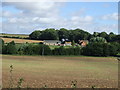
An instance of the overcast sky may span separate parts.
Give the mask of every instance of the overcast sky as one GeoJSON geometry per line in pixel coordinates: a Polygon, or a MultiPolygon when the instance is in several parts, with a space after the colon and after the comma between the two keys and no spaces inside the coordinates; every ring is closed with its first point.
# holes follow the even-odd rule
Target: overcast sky
{"type": "Polygon", "coordinates": [[[42,30],[48,28],[53,28],[58,29],[62,28],[73,29],[79,28],[87,31],[91,33],[96,32],[100,32],[104,31],[108,33],[111,32],[118,33],[118,3],[116,2],[3,2],[2,5],[2,16],[0,19],[0,23],[2,23],[2,33],[13,33],[24,34],[28,34],[35,30],[42,30]]]}

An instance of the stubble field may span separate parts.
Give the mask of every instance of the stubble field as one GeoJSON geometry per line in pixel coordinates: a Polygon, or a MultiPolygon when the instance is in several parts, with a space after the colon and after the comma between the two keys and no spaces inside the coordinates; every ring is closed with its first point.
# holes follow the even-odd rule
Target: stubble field
{"type": "Polygon", "coordinates": [[[101,58],[103,57],[97,58],[99,57],[87,57],[69,56],[44,56],[46,57],[40,56],[17,56],[3,55],[2,58],[2,64],[3,62],[2,68],[3,88],[9,87],[10,74],[9,71],[10,70],[9,66],[12,65],[13,65],[14,70],[13,71],[13,76],[14,86],[15,88],[20,77],[24,78],[24,82],[22,83],[22,87],[27,88],[25,87],[38,88],[44,87],[45,84],[48,88],[71,88],[71,81],[77,80],[77,87],[80,88],[90,88],[93,86],[97,87],[98,88],[117,88],[118,84],[118,61],[113,57],[101,58]]]}

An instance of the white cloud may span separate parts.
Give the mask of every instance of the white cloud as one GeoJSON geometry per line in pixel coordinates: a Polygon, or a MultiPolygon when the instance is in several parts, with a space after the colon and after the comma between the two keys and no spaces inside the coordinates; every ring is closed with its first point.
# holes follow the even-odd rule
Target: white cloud
{"type": "MultiPolygon", "coordinates": [[[[105,31],[105,30],[109,32],[110,31],[114,31],[117,26],[115,25],[116,26],[109,25],[109,28],[108,25],[103,26],[103,25],[96,24],[94,17],[89,15],[85,15],[85,14],[81,12],[85,12],[85,9],[79,10],[78,13],[75,11],[76,14],[71,14],[73,15],[69,17],[71,18],[68,18],[60,16],[60,12],[59,10],[64,4],[65,3],[51,2],[32,2],[26,2],[20,3],[15,2],[11,2],[9,3],[3,3],[3,6],[12,6],[19,10],[18,11],[17,13],[12,12],[8,10],[9,11],[3,11],[3,15],[6,20],[3,23],[3,32],[12,33],[30,33],[35,30],[38,29],[43,29],[41,30],[48,28],[57,28],[55,29],[64,28],[62,27],[69,29],[74,29],[79,28],[87,30],[88,32],[101,31],[105,31]]],[[[105,17],[103,18],[107,20],[108,18],[115,19],[116,19],[116,13],[115,13],[111,15],[103,16],[105,17]]]]}
{"type": "Polygon", "coordinates": [[[12,17],[13,15],[14,14],[9,11],[3,11],[2,14],[3,17],[12,17]]]}
{"type": "Polygon", "coordinates": [[[92,22],[93,18],[92,16],[86,16],[82,17],[76,16],[74,16],[70,19],[74,22],[92,22]]]}
{"type": "Polygon", "coordinates": [[[45,27],[46,25],[46,29],[48,25],[47,24],[56,22],[57,18],[58,20],[59,14],[59,7],[65,3],[48,2],[34,3],[29,2],[17,3],[13,2],[15,3],[8,2],[10,3],[3,3],[4,8],[6,6],[13,6],[17,9],[18,9],[19,12],[15,13],[8,11],[10,10],[6,11],[3,11],[3,16],[6,20],[7,19],[3,24],[3,28],[4,26],[3,31],[7,32],[14,33],[15,30],[16,32],[16,26],[22,27],[23,30],[21,31],[20,32],[21,28],[17,28],[17,32],[19,29],[19,32],[24,33],[26,32],[21,32],[25,29],[27,33],[28,32],[32,32],[35,28],[41,27],[45,27]]]}
{"type": "Polygon", "coordinates": [[[104,25],[100,25],[95,28],[97,30],[100,32],[105,32],[110,33],[111,32],[118,33],[118,24],[114,24],[108,25],[110,24],[106,24],[104,25]]]}
{"type": "Polygon", "coordinates": [[[118,20],[118,13],[113,13],[111,14],[110,14],[102,16],[102,19],[105,20],[118,20]]]}

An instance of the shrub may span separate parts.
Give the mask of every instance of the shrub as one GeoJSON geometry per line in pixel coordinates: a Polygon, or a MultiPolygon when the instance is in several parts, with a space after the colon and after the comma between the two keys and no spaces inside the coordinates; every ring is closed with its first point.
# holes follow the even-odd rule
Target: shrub
{"type": "Polygon", "coordinates": [[[33,55],[34,54],[33,51],[33,45],[31,44],[29,44],[25,46],[23,51],[25,55],[33,55]]]}
{"type": "Polygon", "coordinates": [[[4,42],[1,38],[0,40],[0,54],[2,54],[2,46],[4,45],[3,41],[4,42]]]}
{"type": "Polygon", "coordinates": [[[117,46],[113,44],[109,44],[109,52],[110,56],[114,56],[117,55],[118,51],[117,52],[118,48],[117,46]]]}
{"type": "Polygon", "coordinates": [[[117,47],[114,45],[106,43],[89,43],[87,46],[82,49],[82,53],[83,55],[92,56],[113,56],[117,54],[117,47]]]}
{"type": "Polygon", "coordinates": [[[8,43],[6,47],[6,53],[9,54],[16,54],[17,52],[16,46],[13,40],[12,42],[8,43]]]}
{"type": "Polygon", "coordinates": [[[81,53],[81,48],[79,47],[73,47],[65,48],[64,46],[60,46],[62,47],[56,48],[53,50],[53,55],[80,55],[81,53]]]}
{"type": "Polygon", "coordinates": [[[84,55],[93,56],[103,56],[103,50],[102,43],[92,43],[88,44],[84,49],[83,47],[83,53],[84,55]]]}
{"type": "Polygon", "coordinates": [[[49,46],[48,45],[40,44],[39,45],[39,50],[40,48],[39,54],[42,55],[52,55],[52,52],[49,46]]]}

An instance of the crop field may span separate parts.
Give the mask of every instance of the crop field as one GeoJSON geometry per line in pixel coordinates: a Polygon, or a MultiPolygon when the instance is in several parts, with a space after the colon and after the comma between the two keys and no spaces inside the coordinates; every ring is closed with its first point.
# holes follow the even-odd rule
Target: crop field
{"type": "Polygon", "coordinates": [[[21,34],[0,34],[0,36],[4,36],[17,37],[25,38],[29,37],[29,35],[21,34]]]}
{"type": "Polygon", "coordinates": [[[3,78],[2,83],[3,81],[3,87],[9,87],[10,71],[9,73],[10,67],[10,65],[13,65],[13,83],[15,88],[20,77],[22,77],[24,80],[23,84],[22,82],[22,87],[27,88],[25,87],[38,88],[44,87],[45,84],[48,88],[71,88],[71,82],[75,80],[77,81],[76,86],[77,84],[77,88],[90,88],[93,86],[97,87],[98,88],[117,88],[118,86],[118,61],[113,57],[104,57],[106,58],[100,57],[94,57],[66,56],[23,56],[3,55],[2,58],[3,58],[2,61],[3,65],[2,66],[3,70],[2,71],[3,78]]]}
{"type": "Polygon", "coordinates": [[[5,43],[10,43],[8,42],[14,41],[16,43],[27,43],[25,42],[32,43],[39,43],[44,41],[37,40],[33,40],[21,39],[8,38],[0,38],[3,39],[5,43]]]}

